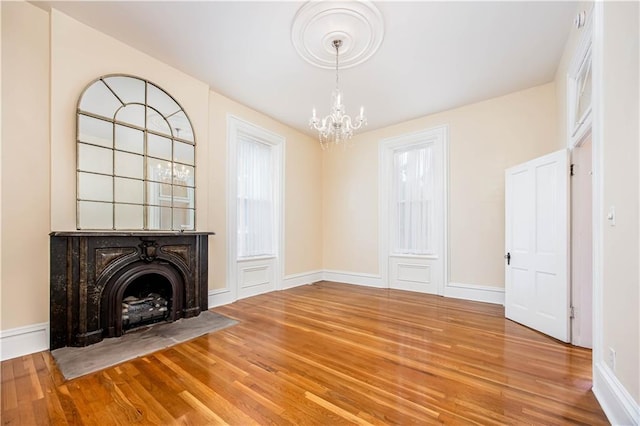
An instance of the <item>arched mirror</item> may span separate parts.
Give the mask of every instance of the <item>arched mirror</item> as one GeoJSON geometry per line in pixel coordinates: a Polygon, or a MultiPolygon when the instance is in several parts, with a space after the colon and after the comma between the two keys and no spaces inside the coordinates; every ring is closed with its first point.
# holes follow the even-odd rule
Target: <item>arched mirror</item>
{"type": "Polygon", "coordinates": [[[183,109],[166,91],[146,80],[128,75],[107,75],[89,84],[80,97],[77,110],[77,228],[100,230],[195,230],[195,139],[191,122],[183,109]]]}

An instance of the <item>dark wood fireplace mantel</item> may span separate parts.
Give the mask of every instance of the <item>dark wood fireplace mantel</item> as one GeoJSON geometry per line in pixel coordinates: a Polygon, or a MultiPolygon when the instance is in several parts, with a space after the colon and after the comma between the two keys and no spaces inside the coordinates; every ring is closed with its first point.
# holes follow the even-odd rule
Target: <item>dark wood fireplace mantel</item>
{"type": "Polygon", "coordinates": [[[196,316],[202,311],[208,309],[208,236],[211,232],[78,232],[51,232],[50,237],[50,295],[50,348],[54,349],[66,346],[84,346],[99,342],[105,337],[114,337],[122,334],[121,313],[122,296],[127,286],[138,277],[145,274],[154,274],[162,278],[171,289],[172,305],[169,319],[174,320],[196,316]]]}

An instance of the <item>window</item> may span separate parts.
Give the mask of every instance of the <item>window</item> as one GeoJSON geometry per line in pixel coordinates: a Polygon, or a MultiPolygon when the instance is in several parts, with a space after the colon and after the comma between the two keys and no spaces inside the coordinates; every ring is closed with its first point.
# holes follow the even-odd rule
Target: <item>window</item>
{"type": "Polygon", "coordinates": [[[430,144],[421,145],[396,150],[393,154],[393,165],[392,174],[393,178],[391,200],[393,236],[392,253],[418,255],[429,254],[433,252],[433,217],[434,187],[434,173],[432,148],[430,144]]]}
{"type": "Polygon", "coordinates": [[[237,139],[237,214],[238,258],[272,255],[275,255],[274,238],[274,195],[273,186],[274,176],[272,147],[240,132],[237,139]]]}
{"type": "Polygon", "coordinates": [[[227,115],[227,189],[226,193],[227,221],[227,289],[231,300],[252,296],[280,288],[283,275],[284,219],[284,166],[285,138],[267,129],[263,128],[232,115],[227,115]]]}
{"type": "Polygon", "coordinates": [[[592,56],[592,45],[593,33],[592,28],[593,20],[592,9],[585,12],[585,23],[581,31],[581,35],[576,45],[575,52],[568,66],[567,73],[566,97],[567,101],[566,109],[567,125],[567,144],[571,148],[578,144],[591,128],[592,114],[593,79],[592,56]]]}
{"type": "Polygon", "coordinates": [[[443,125],[432,128],[380,140],[379,145],[379,233],[380,237],[379,264],[381,279],[391,288],[442,295],[447,281],[447,231],[446,212],[448,163],[447,159],[448,127],[443,125]]]}
{"type": "Polygon", "coordinates": [[[152,83],[136,77],[121,75],[108,75],[100,78],[88,86],[80,97],[77,112],[77,229],[170,230],[193,230],[195,226],[195,139],[191,122],[182,108],[168,93],[152,83]]]}
{"type": "Polygon", "coordinates": [[[570,100],[572,113],[571,122],[573,126],[572,131],[573,136],[579,131],[581,126],[586,122],[591,112],[592,88],[592,71],[591,50],[588,49],[574,79],[571,80],[570,89],[574,94],[570,100]]]}

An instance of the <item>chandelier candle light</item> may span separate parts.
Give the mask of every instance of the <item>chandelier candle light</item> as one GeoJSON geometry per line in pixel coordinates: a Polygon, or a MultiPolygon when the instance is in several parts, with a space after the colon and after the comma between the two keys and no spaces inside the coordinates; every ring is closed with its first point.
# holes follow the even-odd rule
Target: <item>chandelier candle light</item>
{"type": "Polygon", "coordinates": [[[167,162],[165,168],[161,164],[157,164],[158,175],[161,179],[170,181],[175,180],[180,181],[186,183],[189,178],[190,171],[183,165],[179,168],[175,163],[167,162]]]}
{"type": "Polygon", "coordinates": [[[343,101],[343,96],[342,92],[339,88],[339,82],[338,65],[339,49],[342,44],[342,40],[337,39],[332,42],[336,50],[336,87],[332,93],[332,102],[331,113],[321,120],[316,115],[316,109],[313,108],[312,116],[309,122],[310,127],[318,131],[322,148],[325,149],[329,146],[331,142],[338,144],[351,138],[354,130],[359,130],[362,126],[367,124],[367,120],[364,116],[364,107],[360,107],[360,114],[353,120],[346,113],[343,101]]]}

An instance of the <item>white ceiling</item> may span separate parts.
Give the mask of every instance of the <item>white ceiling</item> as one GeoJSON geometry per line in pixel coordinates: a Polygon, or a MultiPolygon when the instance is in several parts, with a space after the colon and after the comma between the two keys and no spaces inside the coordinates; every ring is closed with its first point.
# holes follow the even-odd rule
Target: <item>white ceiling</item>
{"type": "MultiPolygon", "coordinates": [[[[340,71],[340,86],[344,93],[347,112],[355,116],[364,105],[370,130],[538,85],[552,81],[578,5],[571,2],[415,2],[386,1],[375,3],[384,18],[385,35],[378,52],[361,65],[340,71]]],[[[311,135],[308,124],[311,108],[316,107],[321,117],[328,113],[335,71],[315,68],[298,55],[291,42],[291,26],[295,15],[304,2],[278,1],[206,1],[192,2],[140,1],[51,1],[38,4],[43,7],[51,6],[209,84],[213,90],[311,135]]]]}

